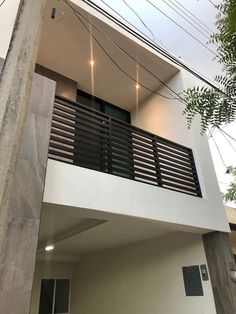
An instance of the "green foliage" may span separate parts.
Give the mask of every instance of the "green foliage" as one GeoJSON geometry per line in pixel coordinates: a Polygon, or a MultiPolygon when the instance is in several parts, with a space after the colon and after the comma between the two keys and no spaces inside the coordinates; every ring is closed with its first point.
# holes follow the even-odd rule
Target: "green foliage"
{"type": "Polygon", "coordinates": [[[223,67],[225,75],[217,75],[214,79],[216,83],[220,86],[217,90],[209,87],[201,87],[203,88],[195,87],[184,91],[184,97],[187,104],[184,111],[188,122],[188,126],[190,127],[193,119],[197,113],[201,115],[201,123],[202,133],[204,133],[208,127],[220,127],[233,121],[236,119],[236,0],[224,0],[222,4],[218,6],[219,13],[217,14],[216,21],[217,33],[212,35],[210,39],[210,43],[215,43],[219,45],[216,59],[223,67]]]}
{"type": "Polygon", "coordinates": [[[224,195],[225,202],[226,201],[232,202],[236,203],[236,167],[229,166],[227,169],[226,173],[229,174],[231,174],[233,177],[234,181],[230,183],[229,187],[228,187],[227,191],[224,195]]]}

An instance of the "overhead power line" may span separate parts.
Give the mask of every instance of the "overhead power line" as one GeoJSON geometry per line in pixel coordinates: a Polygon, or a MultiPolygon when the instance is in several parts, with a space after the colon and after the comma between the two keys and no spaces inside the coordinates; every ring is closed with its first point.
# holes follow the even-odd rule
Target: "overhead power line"
{"type": "Polygon", "coordinates": [[[225,168],[227,168],[226,164],[221,153],[219,148],[212,134],[211,137],[215,145],[221,160],[225,168]]]}
{"type": "Polygon", "coordinates": [[[226,132],[221,128],[218,129],[222,132],[223,132],[223,133],[234,141],[236,141],[236,139],[226,132]]]}
{"type": "Polygon", "coordinates": [[[124,70],[111,56],[107,51],[101,44],[97,38],[92,33],[82,20],[81,17],[82,15],[71,6],[67,1],[68,0],[64,0],[65,2],[75,15],[83,26],[92,37],[96,43],[97,43],[100,48],[113,64],[126,76],[134,82],[139,84],[140,86],[154,94],[155,94],[163,98],[173,100],[177,98],[175,98],[166,96],[155,91],[154,91],[146,86],[140,82],[139,82],[124,70]]]}
{"type": "Polygon", "coordinates": [[[81,17],[91,26],[92,26],[98,31],[108,40],[132,62],[136,67],[138,66],[141,71],[145,74],[147,75],[147,73],[153,77],[159,82],[173,93],[178,98],[171,98],[173,99],[182,100],[180,101],[186,102],[179,94],[170,87],[162,80],[156,75],[152,72],[145,66],[140,62],[136,60],[133,56],[126,51],[116,42],[110,37],[100,28],[95,24],[93,23],[80,13],[76,10],[75,10],[80,17],[81,17]]]}
{"type": "Polygon", "coordinates": [[[219,5],[214,3],[213,1],[209,0],[208,0],[215,8],[216,9],[219,11],[224,14],[224,13],[219,5]]]}
{"type": "MultiPolygon", "coordinates": [[[[176,13],[180,16],[186,21],[193,27],[201,34],[208,39],[209,39],[209,35],[205,35],[207,34],[205,33],[198,27],[188,20],[189,19],[184,16],[185,14],[186,16],[185,12],[184,15],[178,12],[174,7],[165,0],[162,0],[162,2],[163,2],[169,7],[176,13]]],[[[173,4],[174,3],[170,1],[170,2],[179,9],[175,4],[173,4]]],[[[194,23],[196,23],[195,20],[194,23]]]]}
{"type": "MultiPolygon", "coordinates": [[[[179,95],[164,82],[162,81],[156,76],[147,68],[136,60],[135,58],[130,55],[112,39],[103,31],[96,25],[94,24],[80,13],[76,10],[65,0],[65,2],[68,6],[73,12],[88,32],[107,56],[118,69],[136,83],[137,83],[137,80],[132,77],[120,67],[117,63],[109,54],[106,50],[97,39],[91,32],[91,29],[87,28],[83,21],[82,22],[81,17],[91,26],[92,26],[110,41],[132,61],[136,66],[140,66],[170,90],[179,98],[171,98],[156,92],[150,89],[144,85],[139,82],[138,81],[139,85],[153,93],[156,94],[161,97],[168,99],[176,99],[184,101],[186,101],[179,96],[179,95]]],[[[216,147],[223,164],[226,168],[226,164],[218,146],[214,138],[213,139],[213,135],[214,127],[210,135],[216,147]]],[[[234,138],[224,131],[219,128],[220,131],[223,132],[222,134],[226,140],[231,146],[234,151],[236,150],[233,146],[225,136],[224,133],[232,139],[236,141],[234,138]]]]}
{"type": "Polygon", "coordinates": [[[159,12],[161,13],[170,20],[176,25],[180,28],[187,34],[200,44],[202,46],[209,51],[214,55],[217,56],[217,55],[213,50],[208,47],[202,42],[191,33],[182,26],[177,22],[174,20],[168,15],[154,4],[154,3],[149,0],[144,0],[147,2],[159,12]]]}
{"type": "Polygon", "coordinates": [[[7,1],[5,0],[4,0],[0,3],[0,7],[7,1]]]}
{"type": "Polygon", "coordinates": [[[221,129],[220,132],[220,133],[224,138],[233,150],[235,153],[236,151],[236,149],[229,140],[226,136],[222,131],[221,129]]]}
{"type": "Polygon", "coordinates": [[[208,85],[212,88],[219,92],[222,92],[218,87],[207,78],[181,61],[180,59],[174,56],[151,40],[146,37],[148,36],[142,36],[141,32],[139,30],[138,32],[133,29],[131,29],[128,25],[123,23],[122,21],[109,13],[109,12],[90,0],[80,0],[83,2],[94,9],[98,12],[117,25],[122,28],[148,46],[170,61],[184,69],[200,80],[208,85]]]}
{"type": "Polygon", "coordinates": [[[209,0],[208,0],[216,9],[217,7],[217,6],[213,1],[209,0]]]}
{"type": "Polygon", "coordinates": [[[136,15],[146,29],[148,30],[152,37],[155,42],[156,40],[154,33],[152,31],[146,24],[141,17],[136,11],[136,10],[133,9],[132,6],[129,5],[126,0],[122,0],[123,3],[136,15]]]}
{"type": "MultiPolygon", "coordinates": [[[[210,29],[208,25],[207,25],[195,15],[189,10],[184,6],[177,0],[173,0],[182,8],[184,9],[181,11],[184,12],[183,10],[184,10],[189,13],[189,15],[185,14],[188,16],[192,16],[194,19],[192,20],[196,19],[199,23],[203,25],[204,27],[203,29],[207,29],[207,30],[204,30],[207,32],[207,31],[208,30],[208,34],[210,35],[214,33],[214,31],[210,29]]],[[[170,2],[174,4],[172,0],[169,0],[170,2]]]]}
{"type": "MultiPolygon", "coordinates": [[[[133,28],[146,37],[152,42],[156,45],[159,41],[163,47],[164,46],[165,46],[163,42],[157,38],[155,36],[155,40],[152,40],[154,39],[148,36],[148,35],[144,33],[139,29],[132,23],[129,21],[122,15],[116,10],[103,0],[100,0],[100,2],[101,2],[106,6],[113,12],[117,15],[128,24],[132,26],[133,28]]],[[[167,49],[166,46],[165,48],[167,49]]]]}
{"type": "Polygon", "coordinates": [[[210,139],[212,135],[215,130],[215,127],[214,126],[209,130],[208,139],[210,139]]]}
{"type": "Polygon", "coordinates": [[[137,37],[140,37],[140,33],[145,36],[145,37],[137,38],[144,42],[143,38],[144,40],[145,38],[145,43],[146,43],[153,48],[159,53],[166,57],[171,61],[184,68],[185,65],[185,70],[186,70],[199,79],[210,86],[215,89],[217,89],[218,88],[214,85],[214,81],[210,82],[211,80],[208,78],[204,78],[204,76],[193,69],[189,67],[182,63],[181,62],[180,60],[176,58],[172,55],[168,53],[168,49],[167,48],[159,38],[159,40],[157,39],[165,49],[165,50],[158,45],[157,47],[157,43],[153,39],[144,33],[133,24],[129,21],[116,10],[103,0],[99,0],[105,5],[113,12],[117,15],[128,24],[132,26],[134,29],[138,31],[138,33],[133,33],[133,29],[132,31],[129,27],[128,30],[127,29],[127,25],[123,24],[120,20],[116,19],[113,15],[111,15],[105,10],[104,10],[91,1],[88,2],[83,0],[81,1],[85,2],[87,5],[94,6],[97,11],[101,10],[100,14],[101,13],[110,19],[114,19],[113,23],[114,22],[123,28],[127,30],[128,32],[137,37]],[[149,41],[147,43],[146,40],[146,36],[147,37],[149,41]],[[153,44],[156,46],[154,47],[153,47],[149,44],[153,44]],[[170,59],[170,57],[175,59],[174,60],[170,59]],[[164,54],[168,54],[167,56],[164,54]]]}

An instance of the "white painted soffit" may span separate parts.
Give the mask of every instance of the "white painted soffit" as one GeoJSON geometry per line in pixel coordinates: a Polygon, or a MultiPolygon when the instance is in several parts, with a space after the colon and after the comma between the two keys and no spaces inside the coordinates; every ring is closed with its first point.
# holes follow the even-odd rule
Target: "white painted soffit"
{"type": "MultiPolygon", "coordinates": [[[[70,78],[78,83],[78,87],[83,90],[114,104],[128,110],[132,110],[136,106],[137,96],[136,83],[122,72],[107,56],[97,43],[90,35],[73,12],[61,1],[56,2],[51,0],[48,0],[44,16],[41,38],[37,62],[47,68],[70,78]],[[54,6],[56,9],[56,18],[51,20],[51,11],[54,6]],[[92,73],[90,62],[92,58],[95,62],[92,73]],[[92,77],[94,84],[94,88],[92,88],[92,77]]],[[[109,38],[155,74],[161,81],[166,82],[180,70],[169,62],[146,47],[140,44],[141,42],[120,28],[114,28],[103,17],[103,21],[99,18],[92,15],[77,6],[76,8],[85,18],[89,20],[105,33],[109,38]]],[[[139,81],[143,85],[150,89],[148,90],[140,86],[138,93],[138,102],[140,103],[152,94],[151,91],[157,91],[162,84],[155,78],[143,70],[138,69],[136,65],[121,50],[94,28],[92,28],[92,32],[101,45],[118,65],[134,79],[139,81]]],[[[91,30],[91,26],[84,20],[86,27],[91,30]]],[[[165,95],[169,96],[168,90],[165,95]]]]}

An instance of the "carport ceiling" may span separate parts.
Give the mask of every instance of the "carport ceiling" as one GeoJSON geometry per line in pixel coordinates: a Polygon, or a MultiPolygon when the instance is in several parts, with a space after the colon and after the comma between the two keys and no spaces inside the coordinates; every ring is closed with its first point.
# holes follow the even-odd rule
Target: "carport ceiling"
{"type": "Polygon", "coordinates": [[[122,216],[95,211],[83,210],[82,209],[50,204],[44,204],[42,214],[39,241],[38,259],[72,260],[78,260],[81,255],[96,251],[103,250],[151,238],[163,236],[172,232],[172,231],[159,226],[157,223],[151,221],[132,218],[127,216],[122,216]],[[53,243],[55,248],[53,252],[45,252],[44,248],[48,243],[53,243]]]}
{"type": "MultiPolygon", "coordinates": [[[[89,61],[93,58],[95,62],[94,69],[94,95],[123,108],[131,111],[136,106],[136,83],[126,76],[114,65],[101,48],[90,35],[73,12],[61,1],[56,1],[48,0],[45,11],[37,63],[38,63],[77,82],[80,89],[93,94],[92,86],[91,69],[89,61]],[[51,13],[52,7],[56,7],[56,18],[51,20],[51,13]]],[[[142,63],[163,81],[167,81],[179,70],[173,66],[144,48],[138,45],[134,41],[115,30],[100,20],[90,15],[77,7],[80,13],[87,18],[98,27],[123,49],[136,59],[142,63]]],[[[133,63],[110,41],[94,28],[92,28],[93,35],[97,38],[101,45],[117,63],[124,70],[133,78],[136,79],[138,74],[140,82],[152,90],[157,90],[160,86],[160,82],[147,73],[144,73],[137,69],[137,66],[133,63]]],[[[139,102],[143,102],[151,93],[140,86],[138,93],[139,93],[139,102]]],[[[89,24],[83,20],[87,28],[90,28],[89,24]]]]}

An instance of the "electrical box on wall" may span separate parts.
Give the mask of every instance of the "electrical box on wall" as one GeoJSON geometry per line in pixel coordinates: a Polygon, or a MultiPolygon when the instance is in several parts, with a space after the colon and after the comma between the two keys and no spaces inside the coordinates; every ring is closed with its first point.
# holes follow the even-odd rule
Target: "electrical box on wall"
{"type": "Polygon", "coordinates": [[[199,267],[198,265],[194,265],[192,266],[188,266],[182,267],[183,276],[186,295],[187,296],[203,296],[203,291],[200,273],[199,267]]]}
{"type": "Polygon", "coordinates": [[[206,264],[202,264],[204,265],[200,265],[200,268],[203,282],[204,281],[208,281],[209,279],[207,268],[206,264]]]}

